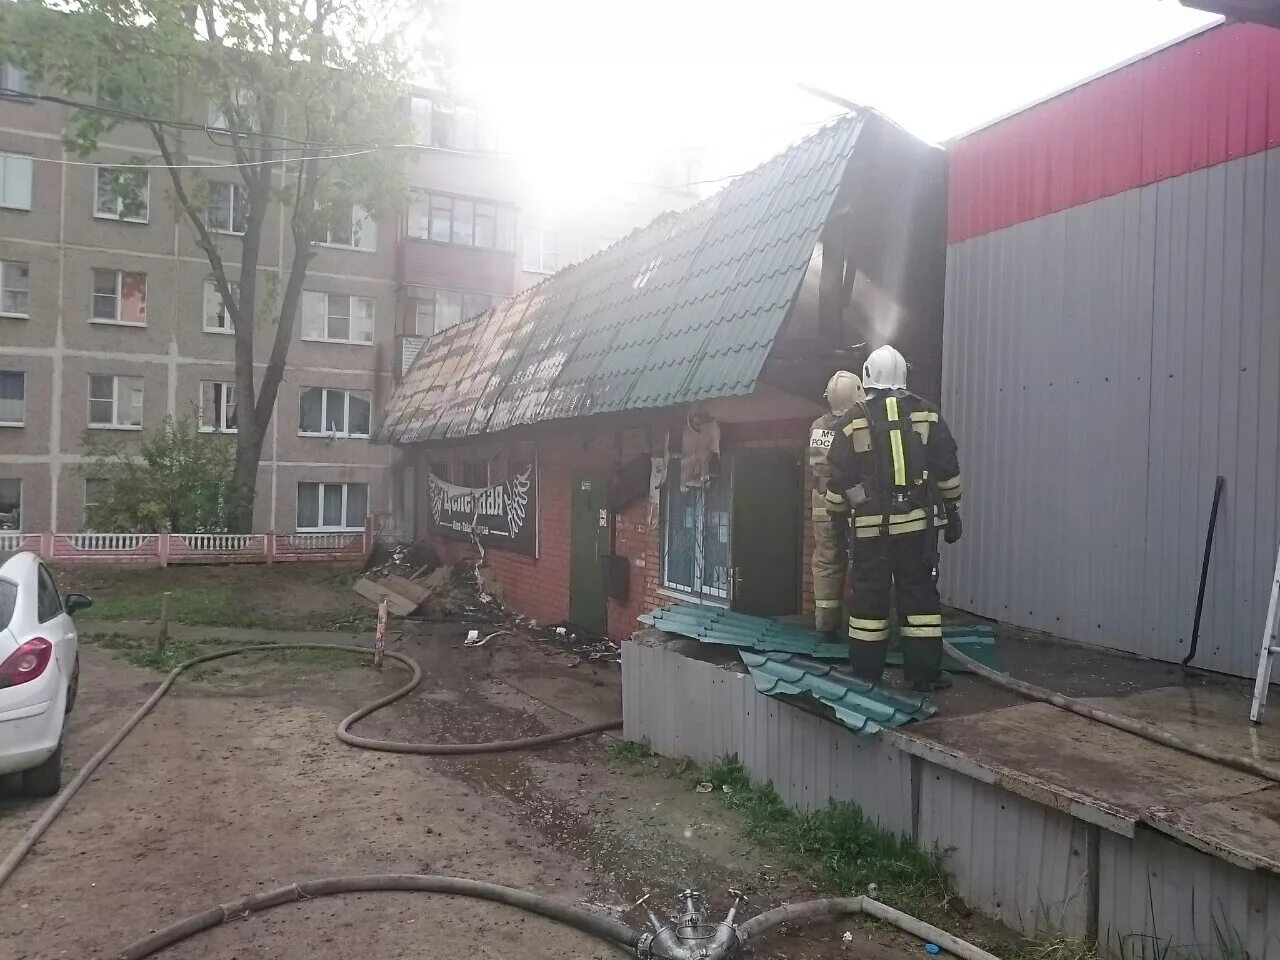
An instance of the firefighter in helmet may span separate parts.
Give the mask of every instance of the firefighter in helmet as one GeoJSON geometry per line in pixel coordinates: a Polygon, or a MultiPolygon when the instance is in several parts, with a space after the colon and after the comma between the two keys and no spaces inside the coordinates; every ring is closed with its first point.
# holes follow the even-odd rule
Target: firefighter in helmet
{"type": "Polygon", "coordinates": [[[814,421],[811,427],[808,457],[814,484],[811,504],[814,544],[812,563],[816,629],[824,633],[836,633],[841,627],[841,610],[848,556],[849,510],[843,499],[837,504],[827,501],[827,483],[830,472],[827,459],[835,436],[835,428],[839,419],[866,399],[861,382],[852,372],[840,370],[831,377],[824,395],[830,411],[814,421]]]}
{"type": "Polygon", "coordinates": [[[883,671],[890,632],[891,590],[895,589],[907,680],[917,692],[949,687],[951,678],[941,670],[942,634],[939,596],[936,583],[938,531],[949,544],[961,537],[959,509],[961,481],[956,442],[936,406],[906,390],[906,362],[897,350],[887,344],[872,352],[864,365],[862,383],[867,399],[838,420],[829,455],[830,479],[826,496],[830,510],[846,506],[851,512],[850,561],[851,599],[848,622],[851,668],[862,679],[877,683],[883,671]]]}

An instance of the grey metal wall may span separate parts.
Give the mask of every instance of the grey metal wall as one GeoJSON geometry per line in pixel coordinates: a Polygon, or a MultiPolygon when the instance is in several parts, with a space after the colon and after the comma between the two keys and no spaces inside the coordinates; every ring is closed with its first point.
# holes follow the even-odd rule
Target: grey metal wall
{"type": "Polygon", "coordinates": [[[1002,621],[1165,660],[1182,659],[1189,641],[1208,510],[1216,474],[1226,476],[1197,664],[1232,674],[1253,675],[1280,530],[1280,150],[1273,150],[1080,206],[952,245],[948,250],[943,409],[960,442],[965,482],[965,538],[944,553],[942,582],[945,602],[1002,621]]]}

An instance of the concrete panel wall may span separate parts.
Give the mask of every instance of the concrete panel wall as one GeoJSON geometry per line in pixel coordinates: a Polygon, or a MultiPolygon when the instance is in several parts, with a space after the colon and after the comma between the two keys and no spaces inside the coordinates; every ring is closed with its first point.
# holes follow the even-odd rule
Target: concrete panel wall
{"type": "Polygon", "coordinates": [[[1182,659],[1189,641],[1207,517],[1215,475],[1226,477],[1197,665],[1252,676],[1280,529],[1280,269],[1280,151],[1273,150],[1097,201],[953,245],[948,250],[947,313],[944,334],[944,410],[960,441],[965,475],[966,539],[943,556],[943,590],[947,603],[1022,626],[1166,660],[1182,659]]]}

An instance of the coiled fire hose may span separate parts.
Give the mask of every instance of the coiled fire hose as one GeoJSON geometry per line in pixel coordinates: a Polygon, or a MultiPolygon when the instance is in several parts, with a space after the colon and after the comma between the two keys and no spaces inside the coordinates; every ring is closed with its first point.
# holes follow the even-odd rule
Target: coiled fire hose
{"type": "MultiPolygon", "coordinates": [[[[567,924],[638,956],[642,936],[624,924],[569,903],[514,888],[457,877],[421,875],[386,874],[345,876],[296,883],[219,905],[165,927],[129,945],[115,955],[122,960],[142,960],[184,940],[232,920],[287,903],[344,893],[391,891],[423,892],[468,897],[508,905],[567,924]]],[[[158,704],[182,673],[199,664],[247,653],[265,653],[292,650],[335,650],[371,657],[374,651],[365,647],[315,643],[248,645],[199,655],[175,666],[147,700],[82,767],[0,863],[0,888],[9,880],[27,854],[102,763],[158,704]]],[[[991,954],[936,927],[864,896],[789,904],[764,913],[736,927],[740,946],[784,922],[827,919],[864,913],[945,949],[962,960],[998,960],[991,954]]],[[[343,718],[337,729],[338,740],[358,748],[425,755],[461,755],[526,749],[622,727],[621,719],[577,727],[557,733],[513,740],[471,744],[436,744],[379,740],[357,736],[349,730],[353,724],[412,692],[423,680],[420,665],[402,653],[387,651],[384,655],[408,668],[412,676],[403,686],[343,718]]]]}

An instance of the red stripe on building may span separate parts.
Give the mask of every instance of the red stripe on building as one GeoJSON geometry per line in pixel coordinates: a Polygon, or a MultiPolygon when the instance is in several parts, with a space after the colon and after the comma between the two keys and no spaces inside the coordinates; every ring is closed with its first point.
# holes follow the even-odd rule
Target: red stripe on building
{"type": "Polygon", "coordinates": [[[1229,24],[1197,35],[1077,87],[954,142],[949,149],[949,198],[948,241],[954,243],[1088,202],[1280,145],[1280,30],[1253,24],[1229,24]]]}

